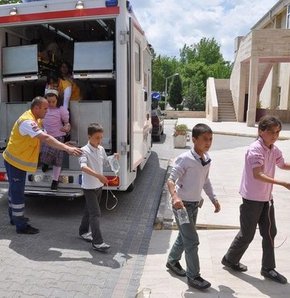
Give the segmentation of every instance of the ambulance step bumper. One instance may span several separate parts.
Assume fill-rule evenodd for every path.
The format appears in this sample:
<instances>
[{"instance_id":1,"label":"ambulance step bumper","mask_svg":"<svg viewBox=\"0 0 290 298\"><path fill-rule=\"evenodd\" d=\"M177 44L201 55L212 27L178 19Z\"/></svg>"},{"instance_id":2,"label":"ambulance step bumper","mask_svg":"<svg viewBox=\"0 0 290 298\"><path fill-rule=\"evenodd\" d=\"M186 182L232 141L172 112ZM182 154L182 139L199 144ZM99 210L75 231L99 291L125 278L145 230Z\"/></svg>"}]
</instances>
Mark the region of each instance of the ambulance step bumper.
<instances>
[{"instance_id":1,"label":"ambulance step bumper","mask_svg":"<svg viewBox=\"0 0 290 298\"><path fill-rule=\"evenodd\" d=\"M85 194L83 194L83 190L79 189L70 189L60 188L56 191L53 191L49 188L42 188L30 187L26 187L25 191L25 195L30 196L49 197L63 197L72 198L72 199L81 197Z\"/></svg>"}]
</instances>

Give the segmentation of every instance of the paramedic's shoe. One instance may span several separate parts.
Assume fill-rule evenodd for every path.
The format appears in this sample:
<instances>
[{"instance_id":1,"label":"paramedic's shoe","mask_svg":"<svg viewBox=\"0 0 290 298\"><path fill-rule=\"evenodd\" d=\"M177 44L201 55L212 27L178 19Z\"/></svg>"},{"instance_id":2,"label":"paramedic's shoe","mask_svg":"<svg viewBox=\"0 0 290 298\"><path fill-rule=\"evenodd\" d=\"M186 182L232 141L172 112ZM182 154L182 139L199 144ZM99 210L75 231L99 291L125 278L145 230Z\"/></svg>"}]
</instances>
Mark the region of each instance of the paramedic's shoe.
<instances>
[{"instance_id":1,"label":"paramedic's shoe","mask_svg":"<svg viewBox=\"0 0 290 298\"><path fill-rule=\"evenodd\" d=\"M101 252L106 252L110 247L111 246L107 244L103 242L104 243L98 244L94 244L93 242L92 247L93 249L98 251Z\"/></svg>"},{"instance_id":2,"label":"paramedic's shoe","mask_svg":"<svg viewBox=\"0 0 290 298\"><path fill-rule=\"evenodd\" d=\"M51 189L51 190L56 191L58 190L58 184L59 182L55 180L52 180Z\"/></svg>"},{"instance_id":3,"label":"paramedic's shoe","mask_svg":"<svg viewBox=\"0 0 290 298\"><path fill-rule=\"evenodd\" d=\"M248 271L247 270L247 266L246 266L241 263L234 264L228 261L225 256L224 256L221 262L224 266L229 268L235 271L242 272Z\"/></svg>"},{"instance_id":4,"label":"paramedic's shoe","mask_svg":"<svg viewBox=\"0 0 290 298\"><path fill-rule=\"evenodd\" d=\"M16 230L17 233L20 234L35 234L39 233L39 229L35 228L28 224L25 228L20 230Z\"/></svg>"},{"instance_id":5,"label":"paramedic's shoe","mask_svg":"<svg viewBox=\"0 0 290 298\"><path fill-rule=\"evenodd\" d=\"M42 171L45 172L48 170L49 166L47 164L43 164L42 167Z\"/></svg>"},{"instance_id":6,"label":"paramedic's shoe","mask_svg":"<svg viewBox=\"0 0 290 298\"><path fill-rule=\"evenodd\" d=\"M27 217L23 217L22 220L27 223L27 221L28 223L30 219ZM12 225L16 225L15 224L12 218L10 220L10 224Z\"/></svg>"},{"instance_id":7,"label":"paramedic's shoe","mask_svg":"<svg viewBox=\"0 0 290 298\"><path fill-rule=\"evenodd\" d=\"M91 232L87 232L87 233L82 234L81 233L80 238L88 242L92 242L93 241L92 234Z\"/></svg>"},{"instance_id":8,"label":"paramedic's shoe","mask_svg":"<svg viewBox=\"0 0 290 298\"><path fill-rule=\"evenodd\" d=\"M211 283L205 280L200 276L197 277L193 279L188 277L187 280L188 285L199 290L204 290L210 287L211 285Z\"/></svg>"},{"instance_id":9,"label":"paramedic's shoe","mask_svg":"<svg viewBox=\"0 0 290 298\"><path fill-rule=\"evenodd\" d=\"M282 275L275 270L273 269L268 269L262 268L261 271L261 275L264 276L264 277L272 280L282 284L287 284L287 278Z\"/></svg>"},{"instance_id":10,"label":"paramedic's shoe","mask_svg":"<svg viewBox=\"0 0 290 298\"><path fill-rule=\"evenodd\" d=\"M166 265L167 268L174 273L179 276L185 277L186 276L186 272L185 271L182 267L179 262L177 262L174 264L173 264L169 262L167 262Z\"/></svg>"}]
</instances>

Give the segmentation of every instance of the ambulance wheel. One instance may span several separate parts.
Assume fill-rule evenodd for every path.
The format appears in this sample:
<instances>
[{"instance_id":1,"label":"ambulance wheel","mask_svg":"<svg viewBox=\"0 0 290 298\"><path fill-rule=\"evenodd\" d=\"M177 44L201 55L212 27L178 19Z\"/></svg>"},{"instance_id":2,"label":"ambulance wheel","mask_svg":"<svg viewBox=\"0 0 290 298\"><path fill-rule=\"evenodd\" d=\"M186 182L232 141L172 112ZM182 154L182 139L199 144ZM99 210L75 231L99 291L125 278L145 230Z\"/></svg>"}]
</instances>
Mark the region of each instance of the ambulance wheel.
<instances>
[{"instance_id":1,"label":"ambulance wheel","mask_svg":"<svg viewBox=\"0 0 290 298\"><path fill-rule=\"evenodd\" d=\"M135 187L135 184L136 183L132 182L127 189L127 192L132 192L133 191Z\"/></svg>"}]
</instances>

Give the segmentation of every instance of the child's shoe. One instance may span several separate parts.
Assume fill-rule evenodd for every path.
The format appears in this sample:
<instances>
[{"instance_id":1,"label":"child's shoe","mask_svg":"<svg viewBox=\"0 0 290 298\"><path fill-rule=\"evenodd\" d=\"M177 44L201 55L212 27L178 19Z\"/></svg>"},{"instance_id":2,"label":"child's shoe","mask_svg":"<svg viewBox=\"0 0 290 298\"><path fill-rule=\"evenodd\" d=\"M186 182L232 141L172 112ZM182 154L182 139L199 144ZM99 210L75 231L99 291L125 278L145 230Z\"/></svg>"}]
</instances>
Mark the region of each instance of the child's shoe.
<instances>
[{"instance_id":1,"label":"child's shoe","mask_svg":"<svg viewBox=\"0 0 290 298\"><path fill-rule=\"evenodd\" d=\"M199 276L195 278L194 279L190 278L187 279L188 285L199 290L204 290L210 287L211 285L211 283L205 280L200 276Z\"/></svg>"},{"instance_id":2,"label":"child's shoe","mask_svg":"<svg viewBox=\"0 0 290 298\"><path fill-rule=\"evenodd\" d=\"M80 235L80 238L88 242L92 242L93 241L92 234L91 232L86 232L88 233L84 233Z\"/></svg>"},{"instance_id":3,"label":"child's shoe","mask_svg":"<svg viewBox=\"0 0 290 298\"><path fill-rule=\"evenodd\" d=\"M45 172L48 170L49 166L47 164L43 164L42 167L42 171Z\"/></svg>"},{"instance_id":4,"label":"child's shoe","mask_svg":"<svg viewBox=\"0 0 290 298\"><path fill-rule=\"evenodd\" d=\"M264 277L272 280L282 284L287 284L287 279L283 275L279 273L274 269L268 269L262 268L261 271L261 275L264 276Z\"/></svg>"},{"instance_id":5,"label":"child's shoe","mask_svg":"<svg viewBox=\"0 0 290 298\"><path fill-rule=\"evenodd\" d=\"M104 243L98 244L96 244L92 243L92 247L95 251L96 250L100 252L104 252L107 251L110 247L110 245L103 242Z\"/></svg>"},{"instance_id":6,"label":"child's shoe","mask_svg":"<svg viewBox=\"0 0 290 298\"><path fill-rule=\"evenodd\" d=\"M56 191L58 190L58 184L59 182L55 180L53 180L51 186L51 190Z\"/></svg>"}]
</instances>

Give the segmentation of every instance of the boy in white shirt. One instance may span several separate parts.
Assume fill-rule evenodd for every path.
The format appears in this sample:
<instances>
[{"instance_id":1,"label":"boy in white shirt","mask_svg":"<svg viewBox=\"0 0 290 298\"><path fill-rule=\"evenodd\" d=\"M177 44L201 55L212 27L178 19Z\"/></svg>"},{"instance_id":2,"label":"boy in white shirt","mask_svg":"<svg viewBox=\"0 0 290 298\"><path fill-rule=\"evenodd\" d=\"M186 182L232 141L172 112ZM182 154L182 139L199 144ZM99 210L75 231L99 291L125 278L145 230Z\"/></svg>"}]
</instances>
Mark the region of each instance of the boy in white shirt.
<instances>
[{"instance_id":1,"label":"boy in white shirt","mask_svg":"<svg viewBox=\"0 0 290 298\"><path fill-rule=\"evenodd\" d=\"M101 212L99 204L99 200L102 195L102 187L108 184L108 179L103 174L103 162L109 160L104 148L100 145L103 138L103 127L96 123L91 123L88 127L88 135L89 141L82 149L83 153L79 160L82 172L82 189L83 187L86 203L84 212L79 229L79 234L81 238L88 242L92 242L92 248L97 251L104 252L110 248L110 245L104 242L100 228L100 220ZM118 159L119 155L115 152L114 156ZM91 232L89 232L89 228L91 228Z\"/></svg>"}]
</instances>

